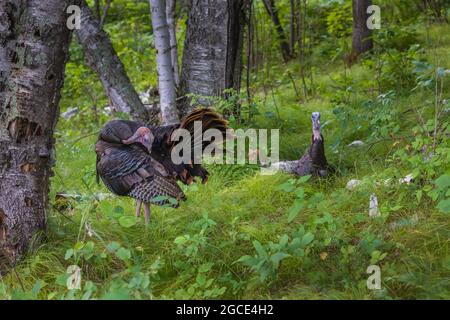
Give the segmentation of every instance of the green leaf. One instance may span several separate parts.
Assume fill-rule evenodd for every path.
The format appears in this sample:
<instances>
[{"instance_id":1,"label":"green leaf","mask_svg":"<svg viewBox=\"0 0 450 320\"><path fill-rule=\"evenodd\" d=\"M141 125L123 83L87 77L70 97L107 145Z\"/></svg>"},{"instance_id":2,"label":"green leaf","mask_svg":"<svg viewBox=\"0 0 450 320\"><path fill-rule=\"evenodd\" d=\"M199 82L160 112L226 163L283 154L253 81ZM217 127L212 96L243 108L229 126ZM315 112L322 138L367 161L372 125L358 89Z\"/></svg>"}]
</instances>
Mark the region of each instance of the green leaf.
<instances>
[{"instance_id":1,"label":"green leaf","mask_svg":"<svg viewBox=\"0 0 450 320\"><path fill-rule=\"evenodd\" d=\"M270 259L276 268L278 268L279 265L282 260L290 256L290 255L283 252L278 252L276 253L271 255Z\"/></svg>"},{"instance_id":2,"label":"green leaf","mask_svg":"<svg viewBox=\"0 0 450 320\"><path fill-rule=\"evenodd\" d=\"M294 206L291 207L288 212L288 221L289 223L293 221L298 215L303 208L303 203L299 201L296 201L294 205Z\"/></svg>"},{"instance_id":3,"label":"green leaf","mask_svg":"<svg viewBox=\"0 0 450 320\"><path fill-rule=\"evenodd\" d=\"M135 225L136 225L137 221L137 218L134 216L123 216L119 218L119 223L122 227L126 228L130 228Z\"/></svg>"},{"instance_id":4,"label":"green leaf","mask_svg":"<svg viewBox=\"0 0 450 320\"><path fill-rule=\"evenodd\" d=\"M450 213L450 198L448 198L448 199L440 201L437 206L437 210L438 209L443 213L447 214Z\"/></svg>"},{"instance_id":5,"label":"green leaf","mask_svg":"<svg viewBox=\"0 0 450 320\"><path fill-rule=\"evenodd\" d=\"M31 292L34 297L38 297L37 296L40 292L42 288L46 286L46 284L45 282L41 280L37 280L34 286L33 287Z\"/></svg>"},{"instance_id":6,"label":"green leaf","mask_svg":"<svg viewBox=\"0 0 450 320\"><path fill-rule=\"evenodd\" d=\"M72 249L68 249L66 252L65 256L65 260L66 260L70 259L73 255L74 254L74 250Z\"/></svg>"},{"instance_id":7,"label":"green leaf","mask_svg":"<svg viewBox=\"0 0 450 320\"><path fill-rule=\"evenodd\" d=\"M248 266L252 266L254 263L256 259L254 257L247 255L241 257L236 261L239 262L240 262Z\"/></svg>"},{"instance_id":8,"label":"green leaf","mask_svg":"<svg viewBox=\"0 0 450 320\"><path fill-rule=\"evenodd\" d=\"M74 250L79 251L84 248L85 244L84 242L77 242L74 247Z\"/></svg>"},{"instance_id":9,"label":"green leaf","mask_svg":"<svg viewBox=\"0 0 450 320\"><path fill-rule=\"evenodd\" d=\"M184 236L179 236L175 238L174 243L178 245L182 245L186 243L187 242L187 238Z\"/></svg>"},{"instance_id":10,"label":"green leaf","mask_svg":"<svg viewBox=\"0 0 450 320\"><path fill-rule=\"evenodd\" d=\"M200 274L197 275L196 280L196 281L198 285L203 287L206 283L206 277L205 275L200 273Z\"/></svg>"},{"instance_id":11,"label":"green leaf","mask_svg":"<svg viewBox=\"0 0 450 320\"><path fill-rule=\"evenodd\" d=\"M259 256L267 257L267 254L264 248L259 241L255 240L254 242L253 240L253 244Z\"/></svg>"},{"instance_id":12,"label":"green leaf","mask_svg":"<svg viewBox=\"0 0 450 320\"><path fill-rule=\"evenodd\" d=\"M116 288L118 289L113 289L106 293L101 299L104 300L131 300L132 298L127 289L125 288Z\"/></svg>"},{"instance_id":13,"label":"green leaf","mask_svg":"<svg viewBox=\"0 0 450 320\"><path fill-rule=\"evenodd\" d=\"M287 234L283 234L280 239L279 244L281 247L285 247L288 244L289 238Z\"/></svg>"},{"instance_id":14,"label":"green leaf","mask_svg":"<svg viewBox=\"0 0 450 320\"><path fill-rule=\"evenodd\" d=\"M112 242L110 242L107 246L107 250L111 252L115 252L117 250L121 247L119 243L114 241Z\"/></svg>"},{"instance_id":15,"label":"green leaf","mask_svg":"<svg viewBox=\"0 0 450 320\"><path fill-rule=\"evenodd\" d=\"M450 187L450 175L445 174L436 179L435 182L436 186L440 189L443 190L449 187Z\"/></svg>"},{"instance_id":16,"label":"green leaf","mask_svg":"<svg viewBox=\"0 0 450 320\"><path fill-rule=\"evenodd\" d=\"M302 184L308 181L311 177L311 175L308 175L300 177L297 181L299 184Z\"/></svg>"},{"instance_id":17,"label":"green leaf","mask_svg":"<svg viewBox=\"0 0 450 320\"><path fill-rule=\"evenodd\" d=\"M302 246L304 247L311 243L314 239L314 235L311 233L309 232L305 234L302 238Z\"/></svg>"},{"instance_id":18,"label":"green leaf","mask_svg":"<svg viewBox=\"0 0 450 320\"><path fill-rule=\"evenodd\" d=\"M100 207L101 212L106 213L104 214L108 214L112 212L113 211L111 203L106 201L102 201L104 202L101 202L99 207Z\"/></svg>"},{"instance_id":19,"label":"green leaf","mask_svg":"<svg viewBox=\"0 0 450 320\"><path fill-rule=\"evenodd\" d=\"M305 194L304 188L298 188L296 192L296 194L297 198L302 199L304 198L304 194Z\"/></svg>"},{"instance_id":20,"label":"green leaf","mask_svg":"<svg viewBox=\"0 0 450 320\"><path fill-rule=\"evenodd\" d=\"M213 263L206 263L204 264L203 264L199 267L198 272L200 273L204 273L209 272L213 265Z\"/></svg>"},{"instance_id":21,"label":"green leaf","mask_svg":"<svg viewBox=\"0 0 450 320\"><path fill-rule=\"evenodd\" d=\"M284 191L288 193L289 193L295 190L295 188L293 184L289 182L287 182L277 187L276 190L280 191Z\"/></svg>"},{"instance_id":22,"label":"green leaf","mask_svg":"<svg viewBox=\"0 0 450 320\"><path fill-rule=\"evenodd\" d=\"M69 279L69 274L63 273L65 274L59 274L56 278L55 282L56 284L61 286L66 287L67 281L68 277Z\"/></svg>"},{"instance_id":23,"label":"green leaf","mask_svg":"<svg viewBox=\"0 0 450 320\"><path fill-rule=\"evenodd\" d=\"M421 190L417 190L416 193L417 202L420 202L421 200L423 195L423 191Z\"/></svg>"},{"instance_id":24,"label":"green leaf","mask_svg":"<svg viewBox=\"0 0 450 320\"><path fill-rule=\"evenodd\" d=\"M130 250L127 249L122 247L118 251L117 249L116 255L118 258L124 261L126 261L130 259L131 258L131 254Z\"/></svg>"}]
</instances>

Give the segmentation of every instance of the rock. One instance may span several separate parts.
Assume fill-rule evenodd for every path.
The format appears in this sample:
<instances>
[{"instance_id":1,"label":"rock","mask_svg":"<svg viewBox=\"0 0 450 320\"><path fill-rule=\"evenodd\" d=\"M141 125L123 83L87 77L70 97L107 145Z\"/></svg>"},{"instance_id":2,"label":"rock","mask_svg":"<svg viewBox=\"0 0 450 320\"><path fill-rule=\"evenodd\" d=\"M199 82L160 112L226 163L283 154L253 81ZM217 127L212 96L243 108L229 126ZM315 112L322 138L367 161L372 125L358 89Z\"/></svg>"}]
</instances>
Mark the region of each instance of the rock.
<instances>
[{"instance_id":1,"label":"rock","mask_svg":"<svg viewBox=\"0 0 450 320\"><path fill-rule=\"evenodd\" d=\"M376 195L374 194L373 193L370 197L369 206L369 216L373 218L378 217L381 215L381 214L378 207L378 200Z\"/></svg>"},{"instance_id":2,"label":"rock","mask_svg":"<svg viewBox=\"0 0 450 320\"><path fill-rule=\"evenodd\" d=\"M414 178L413 175L414 174L409 174L403 178L399 179L399 183L401 184L406 183L408 186Z\"/></svg>"},{"instance_id":3,"label":"rock","mask_svg":"<svg viewBox=\"0 0 450 320\"><path fill-rule=\"evenodd\" d=\"M79 108L75 107L73 108L68 108L66 112L62 113L61 116L66 120L68 120L75 116L79 112Z\"/></svg>"},{"instance_id":4,"label":"rock","mask_svg":"<svg viewBox=\"0 0 450 320\"><path fill-rule=\"evenodd\" d=\"M111 116L113 114L114 110L112 106L110 105L108 105L103 108L104 113L108 116Z\"/></svg>"},{"instance_id":5,"label":"rock","mask_svg":"<svg viewBox=\"0 0 450 320\"><path fill-rule=\"evenodd\" d=\"M147 90L146 92L143 92L139 94L139 97L143 104L149 104L150 102L150 94Z\"/></svg>"},{"instance_id":6,"label":"rock","mask_svg":"<svg viewBox=\"0 0 450 320\"><path fill-rule=\"evenodd\" d=\"M362 181L361 180L353 179L349 181L348 182L346 186L346 189L351 191L355 189L360 185L362 184Z\"/></svg>"},{"instance_id":7,"label":"rock","mask_svg":"<svg viewBox=\"0 0 450 320\"><path fill-rule=\"evenodd\" d=\"M365 143L363 141L357 140L355 141L354 141L348 145L346 146L349 147L360 147L365 145Z\"/></svg>"}]
</instances>

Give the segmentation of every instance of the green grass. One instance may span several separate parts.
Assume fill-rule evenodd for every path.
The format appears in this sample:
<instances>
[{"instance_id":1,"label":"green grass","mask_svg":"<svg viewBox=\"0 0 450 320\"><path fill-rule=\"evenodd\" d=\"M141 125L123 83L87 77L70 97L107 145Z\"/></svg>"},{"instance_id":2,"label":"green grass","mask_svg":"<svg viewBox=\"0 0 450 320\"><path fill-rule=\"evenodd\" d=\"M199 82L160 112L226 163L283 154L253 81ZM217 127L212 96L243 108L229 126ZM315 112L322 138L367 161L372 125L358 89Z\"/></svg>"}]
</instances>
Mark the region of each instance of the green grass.
<instances>
[{"instance_id":1,"label":"green grass","mask_svg":"<svg viewBox=\"0 0 450 320\"><path fill-rule=\"evenodd\" d=\"M297 97L291 83L284 80L274 92L278 113L270 93L266 98L261 90L257 95L260 115L255 119L259 128L281 128L281 158L295 159L301 156L310 142L310 112L321 111L323 123L329 121L324 128L328 158L338 169L338 174L326 180L313 179L299 186L305 194L304 207L292 222L288 222L288 213L296 198L295 194L283 191L278 187L293 179L287 175L264 176L252 168L244 166L208 166L212 176L207 185L195 185L184 188L188 199L177 210L152 206L152 222L147 228L142 219L129 228L120 224L120 217L134 215L134 200L107 195L107 189L94 183L95 156L93 149L95 135L75 142L79 133L66 132L60 124L57 145L58 158L50 196L54 205L57 192L81 195L78 200L72 199L49 210L49 227L23 262L16 267L16 271L0 278L0 298L36 298L41 299L80 298L93 286L90 298L154 298L161 299L184 298L309 299L448 299L450 290L449 218L435 208L436 204L427 195L417 200L416 193L420 188L420 178L411 185L394 183L386 186L381 182L390 177L394 181L410 172L411 164L391 161L394 152L406 144L393 145L393 141L381 142L369 149L330 148L342 139L341 146L367 137L367 128L351 131L341 127L333 111L333 78L343 74L343 68L338 65L315 74L318 94L304 103ZM265 245L271 241L277 243L284 234L292 239L301 226L314 235L314 240L305 250L304 256L294 254L283 260L274 277L259 283L259 274L238 261L244 255L256 255L253 240ZM394 104L395 110L404 111L434 97L429 93L418 92L397 97ZM371 291L366 288L366 268L372 264L380 265L382 272L382 291ZM82 292L66 289L67 267L74 264L82 267ZM450 37L444 33L437 51L441 66L449 68ZM346 72L355 84L373 76L365 66L357 65ZM373 193L378 195L381 217L374 219L368 217L369 196ZM77 244L91 242L95 246L77 257L65 259L66 252ZM405 113L401 120L401 132L407 137L417 120L412 113ZM372 96L359 91L350 96L349 106L355 108ZM357 178L365 182L357 189L349 192L345 187L348 180ZM106 249L113 242L117 242L129 255L121 258L116 251ZM442 35L445 26L430 28L430 36ZM387 255L380 261L372 262L374 250ZM427 56L432 60L433 50L428 47ZM448 172L448 161L441 169ZM267 117L264 112L271 112L273 116ZM86 229L86 222L94 234Z\"/></svg>"}]
</instances>

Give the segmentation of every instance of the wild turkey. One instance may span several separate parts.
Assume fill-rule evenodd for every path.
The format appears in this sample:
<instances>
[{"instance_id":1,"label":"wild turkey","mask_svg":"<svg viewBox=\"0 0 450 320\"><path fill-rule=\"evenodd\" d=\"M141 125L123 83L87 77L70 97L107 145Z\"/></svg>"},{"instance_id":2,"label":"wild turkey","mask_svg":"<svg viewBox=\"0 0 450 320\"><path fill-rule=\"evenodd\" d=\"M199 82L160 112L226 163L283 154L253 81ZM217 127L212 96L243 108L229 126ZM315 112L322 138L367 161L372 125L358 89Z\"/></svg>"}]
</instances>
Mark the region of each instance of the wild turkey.
<instances>
[{"instance_id":1,"label":"wild turkey","mask_svg":"<svg viewBox=\"0 0 450 320\"><path fill-rule=\"evenodd\" d=\"M325 154L324 147L324 139L321 133L320 116L320 112L312 112L312 139L311 145L308 150L299 160L293 161L286 161L277 163L272 166L282 171L300 176L309 175L316 175L322 177L327 176L331 168L328 164Z\"/></svg>"},{"instance_id":2,"label":"wild turkey","mask_svg":"<svg viewBox=\"0 0 450 320\"><path fill-rule=\"evenodd\" d=\"M97 183L100 177L107 188L112 192L120 196L128 196L136 199L136 216L140 216L142 203L144 203L145 219L147 225L150 219L150 203L178 207L179 201L185 199L185 195L177 183L178 179L185 184L193 183L195 177L200 177L203 183L207 182L208 172L191 157L190 163L175 164L171 158L172 149L180 143L172 141L171 137L176 129L187 129L193 138L194 134L194 121L202 121L202 132L213 128L219 130L224 139L226 135L227 122L218 114L209 108L194 110L184 118L180 124L158 127L145 125L139 122L124 120L113 120L107 123L100 132L95 148L97 156ZM190 146L191 150L200 146L202 151L210 142L197 141L193 139ZM177 199L176 203L170 200L172 198Z\"/></svg>"}]
</instances>

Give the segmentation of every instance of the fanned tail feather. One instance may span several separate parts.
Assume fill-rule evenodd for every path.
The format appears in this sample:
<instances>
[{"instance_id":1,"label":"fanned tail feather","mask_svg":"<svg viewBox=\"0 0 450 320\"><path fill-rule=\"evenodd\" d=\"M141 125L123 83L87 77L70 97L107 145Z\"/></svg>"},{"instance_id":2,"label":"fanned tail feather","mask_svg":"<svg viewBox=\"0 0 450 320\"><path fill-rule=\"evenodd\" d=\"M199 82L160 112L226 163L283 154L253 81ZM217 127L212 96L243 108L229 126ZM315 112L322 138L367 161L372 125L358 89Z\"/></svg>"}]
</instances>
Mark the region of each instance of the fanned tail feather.
<instances>
[{"instance_id":1,"label":"fanned tail feather","mask_svg":"<svg viewBox=\"0 0 450 320\"><path fill-rule=\"evenodd\" d=\"M190 184L196 176L201 178L203 183L207 182L208 172L196 162L194 149L201 148L202 154L205 148L211 144L216 144L222 142L227 139L228 122L219 114L210 108L197 108L187 115L182 121L179 127L180 129L184 129L190 132L191 138L191 164L182 164L182 169L179 175L180 179L185 183ZM202 141L203 134L210 129L217 129L221 134L220 139L222 141ZM201 131L202 129L201 135L199 132L195 132L196 129L195 122L202 122ZM172 142L170 149L171 149L177 144L182 142Z\"/></svg>"}]
</instances>

